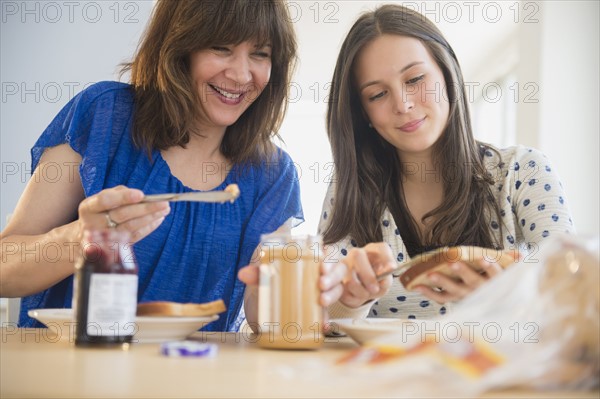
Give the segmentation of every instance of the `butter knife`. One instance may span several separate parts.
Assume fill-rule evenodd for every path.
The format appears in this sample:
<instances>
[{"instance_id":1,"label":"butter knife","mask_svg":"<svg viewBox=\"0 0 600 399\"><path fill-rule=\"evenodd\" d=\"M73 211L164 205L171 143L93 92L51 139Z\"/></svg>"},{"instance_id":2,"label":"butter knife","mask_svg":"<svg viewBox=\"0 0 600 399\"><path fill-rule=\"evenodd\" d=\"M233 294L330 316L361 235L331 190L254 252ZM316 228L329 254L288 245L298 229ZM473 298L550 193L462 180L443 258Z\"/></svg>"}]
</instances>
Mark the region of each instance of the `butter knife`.
<instances>
[{"instance_id":1,"label":"butter knife","mask_svg":"<svg viewBox=\"0 0 600 399\"><path fill-rule=\"evenodd\" d=\"M141 202L152 202L165 201L174 202L187 201L200 202L219 203L223 203L228 201L232 202L239 197L239 192L221 191L209 191L205 192L197 192L175 193L164 194L146 195Z\"/></svg>"},{"instance_id":2,"label":"butter knife","mask_svg":"<svg viewBox=\"0 0 600 399\"><path fill-rule=\"evenodd\" d=\"M390 270L387 271L376 276L377 281L381 281L382 280L386 277L391 274L395 277L399 276L412 266L417 263L417 259L413 259L413 260L400 264L400 263Z\"/></svg>"}]
</instances>

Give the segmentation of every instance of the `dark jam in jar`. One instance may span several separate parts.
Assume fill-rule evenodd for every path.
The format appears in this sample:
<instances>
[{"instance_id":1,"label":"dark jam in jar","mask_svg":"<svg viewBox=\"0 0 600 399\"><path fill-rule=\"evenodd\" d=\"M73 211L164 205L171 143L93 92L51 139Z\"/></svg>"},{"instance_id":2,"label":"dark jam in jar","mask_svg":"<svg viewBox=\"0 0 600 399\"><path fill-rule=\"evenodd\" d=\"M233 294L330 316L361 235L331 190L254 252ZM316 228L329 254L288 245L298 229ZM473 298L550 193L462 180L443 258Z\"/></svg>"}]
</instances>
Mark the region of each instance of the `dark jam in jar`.
<instances>
[{"instance_id":1,"label":"dark jam in jar","mask_svg":"<svg viewBox=\"0 0 600 399\"><path fill-rule=\"evenodd\" d=\"M74 284L74 301L76 324L75 345L80 346L107 346L122 345L126 346L131 343L136 330L135 319L137 304L138 270L129 239L129 235L112 230L107 232L97 233L89 233L84 246L82 259L76 264Z\"/></svg>"}]
</instances>

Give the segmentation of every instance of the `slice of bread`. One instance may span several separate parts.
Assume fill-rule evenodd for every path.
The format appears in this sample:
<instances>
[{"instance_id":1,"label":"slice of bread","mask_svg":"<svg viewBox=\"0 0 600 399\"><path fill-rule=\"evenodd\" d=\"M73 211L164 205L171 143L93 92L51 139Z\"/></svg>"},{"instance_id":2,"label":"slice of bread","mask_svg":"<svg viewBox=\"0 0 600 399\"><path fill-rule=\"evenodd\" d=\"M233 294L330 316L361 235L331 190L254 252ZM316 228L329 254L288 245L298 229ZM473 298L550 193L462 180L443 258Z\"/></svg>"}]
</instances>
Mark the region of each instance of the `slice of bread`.
<instances>
[{"instance_id":1,"label":"slice of bread","mask_svg":"<svg viewBox=\"0 0 600 399\"><path fill-rule=\"evenodd\" d=\"M455 247L445 247L419 255L413 259L406 265L408 268L401 274L400 280L406 289L411 290L418 285L425 285L434 287L427 277L430 273L435 272L440 273L452 278L457 277L449 266L450 263L460 261L470 265L476 272L483 272L482 268L478 265L478 261L483 259L489 262L497 262L503 269L514 263L519 257L518 251L507 251L471 246L457 246Z\"/></svg>"},{"instance_id":2,"label":"slice of bread","mask_svg":"<svg viewBox=\"0 0 600 399\"><path fill-rule=\"evenodd\" d=\"M222 299L214 301L200 304L192 303L178 303L174 302L158 301L141 303L137 305L137 316L186 317L198 317L209 316L221 313L225 311L226 307Z\"/></svg>"}]
</instances>

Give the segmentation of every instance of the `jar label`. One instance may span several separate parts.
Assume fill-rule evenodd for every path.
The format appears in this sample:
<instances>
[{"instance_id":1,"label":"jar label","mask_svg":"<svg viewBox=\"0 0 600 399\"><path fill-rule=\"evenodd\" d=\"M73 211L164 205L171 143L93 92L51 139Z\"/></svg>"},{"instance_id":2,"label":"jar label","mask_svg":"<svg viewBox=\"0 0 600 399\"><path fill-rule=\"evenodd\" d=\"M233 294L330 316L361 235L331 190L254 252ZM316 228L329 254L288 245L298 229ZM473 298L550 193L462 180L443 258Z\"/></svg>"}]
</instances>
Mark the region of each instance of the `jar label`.
<instances>
[{"instance_id":1,"label":"jar label","mask_svg":"<svg viewBox=\"0 0 600 399\"><path fill-rule=\"evenodd\" d=\"M90 336L116 336L133 335L136 330L135 325L135 321L137 302L138 276L130 274L116 274L92 273L90 280L87 327L87 334Z\"/></svg>"}]
</instances>

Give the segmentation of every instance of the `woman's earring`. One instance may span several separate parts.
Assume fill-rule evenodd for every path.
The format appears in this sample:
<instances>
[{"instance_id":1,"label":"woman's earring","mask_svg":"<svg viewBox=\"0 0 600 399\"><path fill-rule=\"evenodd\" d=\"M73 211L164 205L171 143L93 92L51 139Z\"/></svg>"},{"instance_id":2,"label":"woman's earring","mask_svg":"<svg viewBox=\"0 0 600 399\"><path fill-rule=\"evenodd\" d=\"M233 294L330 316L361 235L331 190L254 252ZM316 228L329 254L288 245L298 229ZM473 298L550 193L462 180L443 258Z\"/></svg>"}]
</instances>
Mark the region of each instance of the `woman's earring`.
<instances>
[{"instance_id":1,"label":"woman's earring","mask_svg":"<svg viewBox=\"0 0 600 399\"><path fill-rule=\"evenodd\" d=\"M373 128L373 126L369 121L369 125L368 123L369 128Z\"/></svg>"}]
</instances>

